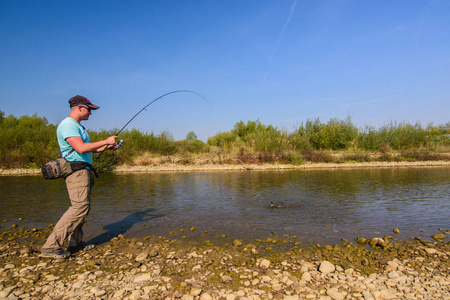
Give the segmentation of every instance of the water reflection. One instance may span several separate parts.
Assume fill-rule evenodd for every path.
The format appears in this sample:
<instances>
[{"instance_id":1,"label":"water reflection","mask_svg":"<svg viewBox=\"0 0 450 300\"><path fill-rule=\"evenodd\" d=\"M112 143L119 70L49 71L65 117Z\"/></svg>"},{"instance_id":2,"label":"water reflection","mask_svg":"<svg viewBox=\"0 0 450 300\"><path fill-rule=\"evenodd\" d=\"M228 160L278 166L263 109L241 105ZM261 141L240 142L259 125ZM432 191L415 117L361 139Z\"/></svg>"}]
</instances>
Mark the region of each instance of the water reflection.
<instances>
[{"instance_id":1,"label":"water reflection","mask_svg":"<svg viewBox=\"0 0 450 300\"><path fill-rule=\"evenodd\" d=\"M391 234L394 228L400 228L401 234L397 237L420 236L426 238L437 232L438 228L450 229L450 204L448 184L449 168L401 168L265 171L192 173L103 174L96 182L93 193L93 204L87 229L96 241L101 242L110 237L126 231L129 236L159 235L166 236L170 234L190 240L198 238L217 239L222 236L247 240L272 236L297 236L300 241L306 243L337 243L342 237L351 240L358 236L368 237ZM69 205L63 181L46 181L39 177L0 177L2 194L0 218L13 220L23 216L29 227L43 226L47 222L56 222Z\"/></svg>"}]
</instances>

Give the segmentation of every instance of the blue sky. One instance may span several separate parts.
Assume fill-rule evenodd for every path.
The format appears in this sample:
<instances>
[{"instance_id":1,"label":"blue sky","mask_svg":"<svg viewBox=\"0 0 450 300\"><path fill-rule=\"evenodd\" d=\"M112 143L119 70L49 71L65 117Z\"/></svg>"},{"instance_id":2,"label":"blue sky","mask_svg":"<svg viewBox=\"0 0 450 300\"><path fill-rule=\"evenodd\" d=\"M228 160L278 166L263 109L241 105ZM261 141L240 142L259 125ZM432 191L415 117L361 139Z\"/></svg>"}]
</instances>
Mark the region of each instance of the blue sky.
<instances>
[{"instance_id":1,"label":"blue sky","mask_svg":"<svg viewBox=\"0 0 450 300\"><path fill-rule=\"evenodd\" d=\"M332 118L344 119L350 114L354 123L361 127L367 125L380 126L391 121L427 124L443 124L450 121L450 1L420 1L308 0L176 1L151 1L73 0L43 1L0 0L0 111L17 116L37 114L55 125L68 115L68 99L76 94L84 95L100 108L82 125L93 130L120 128L147 103L165 93L183 89L193 90L207 98L211 106L195 94L181 93L173 94L159 100L138 116L128 127L158 134L165 129L177 139L183 139L191 129L203 140L220 132L231 130L236 122L260 119L261 123L290 131L309 119L319 118L323 123Z\"/></svg>"}]
</instances>

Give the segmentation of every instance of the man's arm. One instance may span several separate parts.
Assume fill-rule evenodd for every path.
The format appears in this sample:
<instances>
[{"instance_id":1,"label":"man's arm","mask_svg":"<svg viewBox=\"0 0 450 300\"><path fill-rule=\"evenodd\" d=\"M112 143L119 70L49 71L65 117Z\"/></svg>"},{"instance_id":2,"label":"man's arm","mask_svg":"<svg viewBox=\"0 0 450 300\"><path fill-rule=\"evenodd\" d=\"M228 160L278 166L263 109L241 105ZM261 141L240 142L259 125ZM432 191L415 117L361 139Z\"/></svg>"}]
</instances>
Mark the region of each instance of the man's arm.
<instances>
[{"instance_id":1,"label":"man's arm","mask_svg":"<svg viewBox=\"0 0 450 300\"><path fill-rule=\"evenodd\" d=\"M77 136L73 136L66 139L67 142L79 153L100 152L104 150L106 149L104 148L111 149L115 150L115 142L117 138L117 136L111 136L104 140L96 142L86 143L83 142L81 137Z\"/></svg>"}]
</instances>

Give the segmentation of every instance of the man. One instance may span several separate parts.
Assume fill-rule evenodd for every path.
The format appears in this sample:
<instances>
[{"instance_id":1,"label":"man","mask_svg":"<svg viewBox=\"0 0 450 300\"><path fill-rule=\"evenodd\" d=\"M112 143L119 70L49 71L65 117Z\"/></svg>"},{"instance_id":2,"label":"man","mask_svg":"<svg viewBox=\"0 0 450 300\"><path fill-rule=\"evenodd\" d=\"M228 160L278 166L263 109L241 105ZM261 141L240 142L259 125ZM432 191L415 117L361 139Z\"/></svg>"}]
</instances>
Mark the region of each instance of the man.
<instances>
[{"instance_id":1,"label":"man","mask_svg":"<svg viewBox=\"0 0 450 300\"><path fill-rule=\"evenodd\" d=\"M73 252L92 249L95 245L86 245L82 240L83 236L83 232L82 228L90 208L90 201L91 189L94 182L92 173L90 169L86 168L77 171L66 177L65 181L71 203L71 207L67 210L55 226L51 234L44 245L41 249L41 253L52 258L68 258ZM90 142L86 129L80 123L81 121L88 120L92 110L98 109L100 107L93 104L85 97L78 95L69 99L70 109L70 115L61 122L57 129L57 138L61 153L68 161L82 161L92 165L92 152L99 152L107 149L116 150L115 144L117 136L111 136L104 140L96 142ZM67 250L62 249L65 239L68 239L68 246Z\"/></svg>"}]
</instances>

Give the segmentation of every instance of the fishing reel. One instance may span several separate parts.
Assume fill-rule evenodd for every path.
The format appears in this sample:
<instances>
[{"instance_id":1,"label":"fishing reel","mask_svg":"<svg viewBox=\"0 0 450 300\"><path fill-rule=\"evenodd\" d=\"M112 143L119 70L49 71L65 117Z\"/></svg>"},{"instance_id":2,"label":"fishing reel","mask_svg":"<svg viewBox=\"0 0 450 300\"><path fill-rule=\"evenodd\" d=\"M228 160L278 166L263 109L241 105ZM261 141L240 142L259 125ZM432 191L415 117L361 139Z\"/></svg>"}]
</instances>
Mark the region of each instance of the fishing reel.
<instances>
[{"instance_id":1,"label":"fishing reel","mask_svg":"<svg viewBox=\"0 0 450 300\"><path fill-rule=\"evenodd\" d=\"M124 141L123 140L119 140L115 145L116 149L119 149L124 143Z\"/></svg>"}]
</instances>

